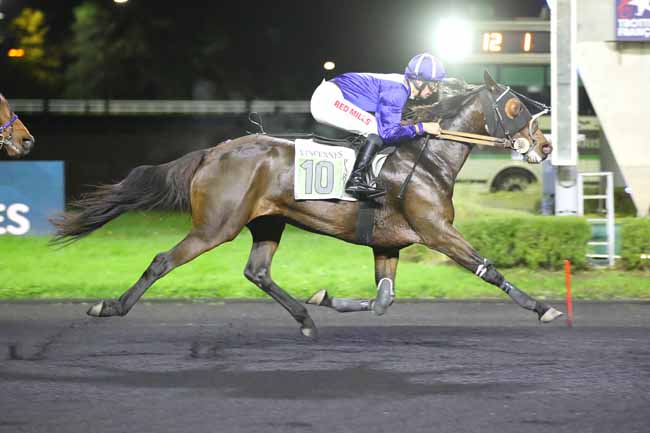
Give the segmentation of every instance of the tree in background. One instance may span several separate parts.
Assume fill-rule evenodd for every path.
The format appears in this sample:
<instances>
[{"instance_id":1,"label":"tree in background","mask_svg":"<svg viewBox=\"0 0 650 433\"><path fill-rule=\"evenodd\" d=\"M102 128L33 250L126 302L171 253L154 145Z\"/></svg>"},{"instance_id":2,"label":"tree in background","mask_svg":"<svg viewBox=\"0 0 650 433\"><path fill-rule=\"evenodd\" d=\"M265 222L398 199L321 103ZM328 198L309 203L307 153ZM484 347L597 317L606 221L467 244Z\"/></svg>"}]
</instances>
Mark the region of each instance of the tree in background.
<instances>
[{"instance_id":1,"label":"tree in background","mask_svg":"<svg viewBox=\"0 0 650 433\"><path fill-rule=\"evenodd\" d=\"M219 3L197 4L192 3L170 10L154 0L132 1L119 7L89 0L74 8L74 21L71 27L71 40L67 45L69 60L66 72L66 96L76 98L141 98L145 99L186 98L210 99L282 97L290 98L295 91L295 84L289 77L300 77L300 70L282 59L281 54L289 56L279 38L296 39L294 34L287 29L286 34L270 33L269 13L250 14L250 5L244 3L228 9L229 13L223 13L224 9ZM273 75L281 79L272 79ZM285 91L281 91L284 82Z\"/></svg>"},{"instance_id":2,"label":"tree in background","mask_svg":"<svg viewBox=\"0 0 650 433\"><path fill-rule=\"evenodd\" d=\"M61 75L60 71L61 63L60 50L56 47L49 46L46 39L49 29L46 24L46 18L44 12L38 9L24 8L10 23L8 27L8 38L13 48L20 48L24 56L8 59L4 65L9 73L3 74L3 80L10 89L21 89L22 96L48 96L56 93L61 83Z\"/></svg>"},{"instance_id":3,"label":"tree in background","mask_svg":"<svg viewBox=\"0 0 650 433\"><path fill-rule=\"evenodd\" d=\"M139 98L154 99L191 97L194 84L201 76L196 70L195 56L204 49L199 46L201 31L193 26L194 15L180 10L173 14L152 0L142 0L129 3L123 7L107 6L91 1L86 1L74 9L74 22L71 29L72 38L66 49L71 59L66 72L66 96L77 98Z\"/></svg>"},{"instance_id":4,"label":"tree in background","mask_svg":"<svg viewBox=\"0 0 650 433\"><path fill-rule=\"evenodd\" d=\"M72 27L73 34L72 39L67 45L66 52L73 60L68 66L65 73L65 96L69 97L90 98L99 96L105 84L104 63L104 53L105 47L108 43L106 31L100 24L110 22L108 14L103 10L91 3L85 3L74 9L75 22Z\"/></svg>"},{"instance_id":5,"label":"tree in background","mask_svg":"<svg viewBox=\"0 0 650 433\"><path fill-rule=\"evenodd\" d=\"M78 0L74 6L40 0L51 21L52 31L43 50L38 50L38 43L48 35L43 16L33 13L20 19L20 33L32 35L24 41L32 45L31 60L0 57L0 68L3 72L3 89L14 88L15 92L6 91L10 96L37 97L167 99L173 98L222 99L307 99L323 75L322 63L326 58L324 52L333 52L321 30L311 31L319 24L322 10L314 11L310 2L266 2L253 5L245 2L231 3L226 7L219 2L200 1L171 6L157 0L139 0L120 5L104 0ZM317 42L308 40L310 33L319 35ZM308 18L294 21L293 14ZM4 67L9 62L14 69ZM14 70L20 65L24 70Z\"/></svg>"},{"instance_id":6,"label":"tree in background","mask_svg":"<svg viewBox=\"0 0 650 433\"><path fill-rule=\"evenodd\" d=\"M125 34L120 34L124 24L115 19L108 9L92 2L85 2L74 9L74 22L72 26L72 39L67 45L67 52L71 60L67 68L65 75L66 84L65 95L69 97L82 98L109 98L115 95L122 95L128 86L134 88L138 88L137 77L129 77L121 83L120 79L126 74L122 72L122 68L129 63L140 61L147 53L146 43L143 39L143 33L133 30Z\"/></svg>"}]
</instances>

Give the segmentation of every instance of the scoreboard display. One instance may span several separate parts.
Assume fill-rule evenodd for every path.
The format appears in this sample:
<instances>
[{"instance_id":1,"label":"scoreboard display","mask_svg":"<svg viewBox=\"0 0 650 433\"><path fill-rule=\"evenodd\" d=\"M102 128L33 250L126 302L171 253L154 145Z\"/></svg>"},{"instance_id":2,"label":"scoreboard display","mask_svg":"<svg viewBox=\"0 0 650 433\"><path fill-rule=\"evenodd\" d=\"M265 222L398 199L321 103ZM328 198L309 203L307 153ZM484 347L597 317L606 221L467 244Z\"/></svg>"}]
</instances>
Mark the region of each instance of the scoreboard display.
<instances>
[{"instance_id":1,"label":"scoreboard display","mask_svg":"<svg viewBox=\"0 0 650 433\"><path fill-rule=\"evenodd\" d=\"M472 21L472 42L471 55L464 61L468 63L507 64L550 64L550 53L551 49L550 38L550 22L542 20L516 20L512 21Z\"/></svg>"},{"instance_id":2,"label":"scoreboard display","mask_svg":"<svg viewBox=\"0 0 650 433\"><path fill-rule=\"evenodd\" d=\"M481 35L481 51L484 53L550 53L550 40L548 32L510 31L484 31Z\"/></svg>"}]
</instances>

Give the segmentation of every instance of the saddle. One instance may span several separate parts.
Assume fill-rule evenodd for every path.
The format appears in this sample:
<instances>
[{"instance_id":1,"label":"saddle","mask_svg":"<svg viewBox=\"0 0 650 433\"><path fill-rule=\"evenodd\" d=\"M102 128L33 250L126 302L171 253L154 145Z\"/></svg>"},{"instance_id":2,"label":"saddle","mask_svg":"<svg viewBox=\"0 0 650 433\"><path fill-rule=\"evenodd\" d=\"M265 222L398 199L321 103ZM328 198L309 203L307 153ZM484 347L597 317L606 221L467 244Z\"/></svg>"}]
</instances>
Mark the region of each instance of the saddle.
<instances>
[{"instance_id":1,"label":"saddle","mask_svg":"<svg viewBox=\"0 0 650 433\"><path fill-rule=\"evenodd\" d=\"M340 146L354 149L356 154L358 151L360 146L364 144L366 139L364 136L352 133L343 129L317 122L311 135L313 141L320 144L335 146ZM396 146L384 146L376 155L390 155L396 150Z\"/></svg>"},{"instance_id":2,"label":"saddle","mask_svg":"<svg viewBox=\"0 0 650 433\"><path fill-rule=\"evenodd\" d=\"M346 130L317 122L316 123L311 133L278 133L280 134L261 132L272 137L294 140L298 139L303 140L311 140L315 143L331 146L343 147L353 149L356 154L361 146L365 143L366 138L364 136L352 133ZM376 155L391 155L396 150L396 146L385 146Z\"/></svg>"}]
</instances>

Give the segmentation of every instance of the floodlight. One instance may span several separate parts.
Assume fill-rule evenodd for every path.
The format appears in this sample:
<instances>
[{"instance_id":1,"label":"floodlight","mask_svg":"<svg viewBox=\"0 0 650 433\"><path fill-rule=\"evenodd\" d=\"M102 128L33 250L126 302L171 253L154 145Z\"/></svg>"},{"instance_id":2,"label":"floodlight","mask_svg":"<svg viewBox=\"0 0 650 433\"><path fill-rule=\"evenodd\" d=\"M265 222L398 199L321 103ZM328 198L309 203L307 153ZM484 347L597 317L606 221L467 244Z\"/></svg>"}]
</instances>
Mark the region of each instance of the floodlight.
<instances>
[{"instance_id":1,"label":"floodlight","mask_svg":"<svg viewBox=\"0 0 650 433\"><path fill-rule=\"evenodd\" d=\"M460 62L471 54L472 49L473 31L469 22L458 18L448 18L440 21L434 33L434 44L436 53L443 61L450 62Z\"/></svg>"},{"instance_id":2,"label":"floodlight","mask_svg":"<svg viewBox=\"0 0 650 433\"><path fill-rule=\"evenodd\" d=\"M325 63L324 61L323 67L324 69L329 71L334 70L336 66L334 62L332 61L326 61Z\"/></svg>"}]
</instances>

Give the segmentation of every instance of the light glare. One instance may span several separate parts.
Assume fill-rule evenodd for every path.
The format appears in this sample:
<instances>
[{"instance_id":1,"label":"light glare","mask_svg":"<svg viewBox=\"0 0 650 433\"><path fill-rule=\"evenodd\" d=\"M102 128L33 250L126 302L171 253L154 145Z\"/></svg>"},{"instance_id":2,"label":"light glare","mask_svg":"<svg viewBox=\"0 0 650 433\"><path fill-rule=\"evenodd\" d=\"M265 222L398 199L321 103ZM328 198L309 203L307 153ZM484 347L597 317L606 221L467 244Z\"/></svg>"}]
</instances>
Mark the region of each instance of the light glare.
<instances>
[{"instance_id":1,"label":"light glare","mask_svg":"<svg viewBox=\"0 0 650 433\"><path fill-rule=\"evenodd\" d=\"M324 69L329 71L334 70L336 66L334 62L332 61L326 61L323 65L323 67Z\"/></svg>"},{"instance_id":2,"label":"light glare","mask_svg":"<svg viewBox=\"0 0 650 433\"><path fill-rule=\"evenodd\" d=\"M444 61L451 62L460 62L471 54L472 46L472 29L468 21L455 18L450 18L441 21L436 29L434 36L434 40L436 52Z\"/></svg>"}]
</instances>

